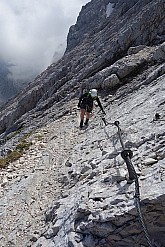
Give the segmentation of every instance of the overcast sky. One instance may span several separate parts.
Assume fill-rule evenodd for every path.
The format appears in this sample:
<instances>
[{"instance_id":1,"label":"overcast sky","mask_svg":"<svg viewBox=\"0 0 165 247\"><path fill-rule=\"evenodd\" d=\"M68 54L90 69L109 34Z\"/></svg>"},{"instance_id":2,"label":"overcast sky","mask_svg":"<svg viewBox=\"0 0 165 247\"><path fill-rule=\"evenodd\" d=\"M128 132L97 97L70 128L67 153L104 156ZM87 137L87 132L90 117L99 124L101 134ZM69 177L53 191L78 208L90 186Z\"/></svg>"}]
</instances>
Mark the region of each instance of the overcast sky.
<instances>
[{"instance_id":1,"label":"overcast sky","mask_svg":"<svg viewBox=\"0 0 165 247\"><path fill-rule=\"evenodd\" d=\"M55 52L63 52L65 48L67 35L70 26L75 23L82 6L91 0L0 0L0 58L2 58L6 61L15 64L13 72L17 75L35 74L39 73L47 67L52 61L53 56Z\"/></svg>"}]
</instances>

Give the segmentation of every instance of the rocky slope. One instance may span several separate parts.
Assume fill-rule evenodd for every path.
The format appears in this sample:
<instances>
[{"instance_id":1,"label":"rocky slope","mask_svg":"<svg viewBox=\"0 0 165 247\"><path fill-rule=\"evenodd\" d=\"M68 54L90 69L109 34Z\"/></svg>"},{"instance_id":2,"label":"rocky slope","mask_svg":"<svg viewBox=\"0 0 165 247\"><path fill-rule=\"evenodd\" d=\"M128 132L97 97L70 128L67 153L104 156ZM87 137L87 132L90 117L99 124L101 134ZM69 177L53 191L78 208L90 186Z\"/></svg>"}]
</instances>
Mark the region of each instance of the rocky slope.
<instances>
[{"instance_id":1,"label":"rocky slope","mask_svg":"<svg viewBox=\"0 0 165 247\"><path fill-rule=\"evenodd\" d=\"M30 148L25 151L22 157L0 170L1 196L0 202L1 230L0 240L1 246L34 247L121 247L164 246L165 238L165 197L164 193L165 185L165 166L164 162L165 154L164 128L165 116L164 110L165 98L165 45L164 40L165 2L161 0L153 1L126 1L122 0L114 1L98 1L94 0L83 7L75 26L71 28L68 37L68 47L64 56L58 63L51 65L24 90L1 110L0 130L1 134L1 155L8 157L12 150L23 144L25 139ZM88 129L79 130L79 114L77 107L78 96L83 88L87 89L92 87L98 88L100 97L106 112L106 120L109 124L105 127L98 109L95 108ZM141 207L151 241L149 245L139 220L134 198L135 188L135 183L127 184L128 176L127 167L120 154L122 149L117 132L117 128L113 123L119 121L125 148L133 151L132 162L138 176L140 187ZM160 118L153 122L156 113L160 113Z\"/></svg>"}]
</instances>

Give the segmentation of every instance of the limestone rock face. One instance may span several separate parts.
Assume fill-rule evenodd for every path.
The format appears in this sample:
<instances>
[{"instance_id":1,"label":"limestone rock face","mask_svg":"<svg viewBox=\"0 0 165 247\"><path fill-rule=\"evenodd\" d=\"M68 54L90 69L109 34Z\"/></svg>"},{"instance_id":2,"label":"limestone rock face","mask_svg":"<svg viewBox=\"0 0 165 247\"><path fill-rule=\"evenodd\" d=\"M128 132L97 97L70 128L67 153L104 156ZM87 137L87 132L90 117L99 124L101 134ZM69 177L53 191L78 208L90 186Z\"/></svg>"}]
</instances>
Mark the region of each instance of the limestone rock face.
<instances>
[{"instance_id":1,"label":"limestone rock face","mask_svg":"<svg viewBox=\"0 0 165 247\"><path fill-rule=\"evenodd\" d=\"M81 11L77 19L77 23L75 25L71 26L68 34L67 43L67 47L66 51L70 51L71 50L81 43L82 43L84 39L90 35L95 30L105 21L106 17L106 8L110 2L109 0L105 0L97 1L94 0L83 6Z\"/></svg>"},{"instance_id":2,"label":"limestone rock face","mask_svg":"<svg viewBox=\"0 0 165 247\"><path fill-rule=\"evenodd\" d=\"M93 0L83 8L75 26L71 28L68 38L68 48L62 59L56 63L50 66L1 110L0 117L0 214L1 218L0 227L0 238L1 246L26 247L140 247L163 247L165 242L165 132L164 128L165 118L165 47L164 36L165 4L164 0L149 1L145 0L133 1L120 0L100 1ZM98 107L94 106L87 128L79 129L80 116L77 107L78 99L81 92L96 87L106 115L102 116ZM126 157L129 162L128 153L137 177L135 181L129 179L128 165L122 157ZM138 197L140 201L140 209L145 221L146 232L139 220ZM20 149L22 154L15 159L14 154L20 154ZM139 184L137 197L137 178ZM23 144L27 148L22 152ZM120 129L116 128L118 121ZM122 155L123 148L126 153Z\"/></svg>"},{"instance_id":3,"label":"limestone rock face","mask_svg":"<svg viewBox=\"0 0 165 247\"><path fill-rule=\"evenodd\" d=\"M126 0L110 0L102 1L93 0L82 8L76 24L70 28L67 41L68 41L67 50L65 51L69 51L85 41L86 42L88 38L96 37L98 32L102 32L102 43L104 40L104 49L107 44L107 34L108 32L110 45L114 48L114 45L120 47L123 52L128 44L137 45L149 44L149 43L159 41L159 34L163 34L164 15L160 8L162 3L164 5L163 1L158 1L154 2L151 0L146 0L142 1L134 0L133 1L129 0L125 1ZM158 11L160 11L160 16L158 17L156 13ZM110 6L111 10L107 15L107 11ZM95 44L95 39L93 39L93 44ZM122 38L124 33L124 39ZM115 45L114 40L117 44Z\"/></svg>"}]
</instances>

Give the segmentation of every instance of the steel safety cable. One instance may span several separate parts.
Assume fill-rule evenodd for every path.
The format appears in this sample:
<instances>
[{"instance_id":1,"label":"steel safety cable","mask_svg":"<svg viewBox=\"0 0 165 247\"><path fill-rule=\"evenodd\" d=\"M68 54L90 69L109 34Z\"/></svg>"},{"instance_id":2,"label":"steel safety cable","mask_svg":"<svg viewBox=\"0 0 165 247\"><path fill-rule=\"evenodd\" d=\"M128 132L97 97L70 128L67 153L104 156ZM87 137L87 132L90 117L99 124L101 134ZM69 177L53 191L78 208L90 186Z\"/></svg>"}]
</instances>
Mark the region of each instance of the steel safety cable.
<instances>
[{"instance_id":1,"label":"steel safety cable","mask_svg":"<svg viewBox=\"0 0 165 247\"><path fill-rule=\"evenodd\" d=\"M138 213L139 220L143 228L144 233L148 243L150 247L153 247L146 225L144 218L142 214L140 202L140 197L139 182L137 174L134 168L131 160L130 157L128 157L130 168L131 169L135 179L134 181L135 183L135 196L134 194L136 208Z\"/></svg>"},{"instance_id":2,"label":"steel safety cable","mask_svg":"<svg viewBox=\"0 0 165 247\"><path fill-rule=\"evenodd\" d=\"M132 163L131 159L133 155L133 152L130 150L125 149L125 146L123 141L122 138L121 130L119 126L119 121L115 121L114 124L118 129L118 134L121 145L123 150L121 153L121 155L125 162L126 163L129 175L129 178L128 183L135 183L135 195L134 193L135 204L140 222L143 229L143 231L149 247L154 247L150 238L146 225L142 212L140 202L140 195L139 182L137 174ZM103 121L106 127L109 123L104 119L106 118L102 118Z\"/></svg>"},{"instance_id":3,"label":"steel safety cable","mask_svg":"<svg viewBox=\"0 0 165 247\"><path fill-rule=\"evenodd\" d=\"M135 200L135 204L137 209L139 220L142 226L146 239L148 243L149 247L154 247L151 240L147 229L146 224L143 217L140 202L140 196L139 183L137 174L132 163L131 159L133 155L132 151L130 150L126 150L125 147L124 143L122 139L121 132L121 130L119 126L119 121L115 121L114 123L115 125L118 129L118 134L122 148L123 148L123 150L121 154L122 157L126 163L128 169L129 175L129 180L135 183L135 194L134 196Z\"/></svg>"},{"instance_id":4,"label":"steel safety cable","mask_svg":"<svg viewBox=\"0 0 165 247\"><path fill-rule=\"evenodd\" d=\"M146 239L148 243L149 247L153 247L153 245L150 238L146 225L142 212L140 202L140 196L139 183L137 175L132 163L131 159L129 158L128 157L130 164L130 168L131 168L134 175L135 181L134 179L135 185L135 193L134 197L135 201L135 205L138 213L139 220L142 226Z\"/></svg>"}]
</instances>

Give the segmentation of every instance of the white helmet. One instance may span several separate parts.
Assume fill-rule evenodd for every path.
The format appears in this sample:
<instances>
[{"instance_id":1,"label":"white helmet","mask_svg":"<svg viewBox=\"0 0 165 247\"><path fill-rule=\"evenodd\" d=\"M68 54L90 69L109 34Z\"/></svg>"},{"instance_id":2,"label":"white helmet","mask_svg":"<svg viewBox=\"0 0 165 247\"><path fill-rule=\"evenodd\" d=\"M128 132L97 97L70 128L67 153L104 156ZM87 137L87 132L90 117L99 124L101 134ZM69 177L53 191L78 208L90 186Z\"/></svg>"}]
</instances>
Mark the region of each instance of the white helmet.
<instances>
[{"instance_id":1,"label":"white helmet","mask_svg":"<svg viewBox=\"0 0 165 247\"><path fill-rule=\"evenodd\" d=\"M97 90L95 89L91 89L89 93L90 93L91 97L97 97Z\"/></svg>"}]
</instances>

